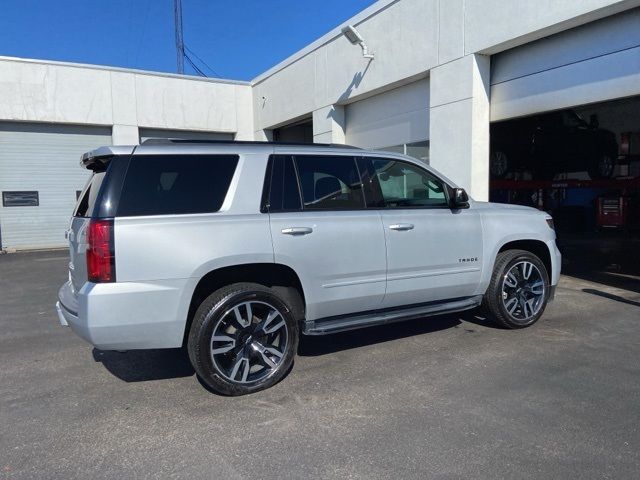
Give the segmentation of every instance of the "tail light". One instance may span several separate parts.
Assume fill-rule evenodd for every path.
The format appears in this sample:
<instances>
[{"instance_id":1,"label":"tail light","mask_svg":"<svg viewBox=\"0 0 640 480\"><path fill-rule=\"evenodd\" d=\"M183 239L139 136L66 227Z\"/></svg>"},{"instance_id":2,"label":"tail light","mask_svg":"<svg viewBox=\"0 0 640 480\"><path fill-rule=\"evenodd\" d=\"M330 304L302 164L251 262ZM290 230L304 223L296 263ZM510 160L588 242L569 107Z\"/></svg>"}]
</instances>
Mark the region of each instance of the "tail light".
<instances>
[{"instance_id":1,"label":"tail light","mask_svg":"<svg viewBox=\"0 0 640 480\"><path fill-rule=\"evenodd\" d=\"M88 280L95 283L102 283L115 282L115 260L114 237L114 223L113 219L92 219L89 224L87 240L88 246L86 255L87 263Z\"/></svg>"}]
</instances>

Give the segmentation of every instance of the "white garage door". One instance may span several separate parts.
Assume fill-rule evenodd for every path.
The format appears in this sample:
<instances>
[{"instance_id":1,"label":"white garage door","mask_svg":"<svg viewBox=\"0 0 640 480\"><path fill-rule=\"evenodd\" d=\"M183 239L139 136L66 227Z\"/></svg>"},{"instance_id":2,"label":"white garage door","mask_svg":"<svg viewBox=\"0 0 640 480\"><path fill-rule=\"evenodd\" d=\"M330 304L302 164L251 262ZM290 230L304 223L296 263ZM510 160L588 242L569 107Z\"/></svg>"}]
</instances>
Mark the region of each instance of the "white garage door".
<instances>
[{"instance_id":1,"label":"white garage door","mask_svg":"<svg viewBox=\"0 0 640 480\"><path fill-rule=\"evenodd\" d=\"M150 129L140 128L140 141L142 142L148 139L164 139L168 138L200 140L234 140L234 134L228 133L207 132L197 131L174 130L154 129Z\"/></svg>"},{"instance_id":2,"label":"white garage door","mask_svg":"<svg viewBox=\"0 0 640 480\"><path fill-rule=\"evenodd\" d=\"M345 116L346 126L346 144L366 148L383 148L426 141L429 134L429 80L425 79L353 103L346 106Z\"/></svg>"},{"instance_id":3,"label":"white garage door","mask_svg":"<svg viewBox=\"0 0 640 480\"><path fill-rule=\"evenodd\" d=\"M640 94L640 8L637 8L495 55L492 59L491 94L491 120L496 121L551 110L598 102Z\"/></svg>"},{"instance_id":4,"label":"white garage door","mask_svg":"<svg viewBox=\"0 0 640 480\"><path fill-rule=\"evenodd\" d=\"M62 246L66 244L64 234L76 201L76 192L82 189L89 175L88 171L78 165L82 153L100 146L111 144L111 128L50 125L40 124L0 123L0 190L2 197L0 208L0 236L3 248L37 248Z\"/></svg>"}]
</instances>

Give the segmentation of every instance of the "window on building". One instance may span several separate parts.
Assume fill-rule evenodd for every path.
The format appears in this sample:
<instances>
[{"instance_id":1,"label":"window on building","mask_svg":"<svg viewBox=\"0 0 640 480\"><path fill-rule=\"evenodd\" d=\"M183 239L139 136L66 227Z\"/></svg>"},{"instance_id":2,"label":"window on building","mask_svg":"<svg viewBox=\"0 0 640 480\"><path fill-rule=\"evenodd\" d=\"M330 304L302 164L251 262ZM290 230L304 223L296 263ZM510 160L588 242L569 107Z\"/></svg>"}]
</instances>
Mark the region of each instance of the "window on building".
<instances>
[{"instance_id":1,"label":"window on building","mask_svg":"<svg viewBox=\"0 0 640 480\"><path fill-rule=\"evenodd\" d=\"M412 157L422 161L427 164L429 164L429 140L398 145L381 148L379 150L387 151L391 152L404 154Z\"/></svg>"},{"instance_id":2,"label":"window on building","mask_svg":"<svg viewBox=\"0 0 640 480\"><path fill-rule=\"evenodd\" d=\"M405 145L405 154L412 157L422 161L426 164L429 164L429 141L418 142L410 143Z\"/></svg>"},{"instance_id":3,"label":"window on building","mask_svg":"<svg viewBox=\"0 0 640 480\"><path fill-rule=\"evenodd\" d=\"M39 195L38 191L2 191L2 197L3 207L35 206L39 206Z\"/></svg>"}]
</instances>

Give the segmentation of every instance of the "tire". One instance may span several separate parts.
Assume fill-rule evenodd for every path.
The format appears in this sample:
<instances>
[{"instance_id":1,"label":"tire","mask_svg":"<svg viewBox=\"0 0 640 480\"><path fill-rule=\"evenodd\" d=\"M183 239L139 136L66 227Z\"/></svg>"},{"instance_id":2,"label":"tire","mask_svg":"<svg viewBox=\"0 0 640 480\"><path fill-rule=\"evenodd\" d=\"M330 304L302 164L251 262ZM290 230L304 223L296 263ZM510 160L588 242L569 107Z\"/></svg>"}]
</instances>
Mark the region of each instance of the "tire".
<instances>
[{"instance_id":1,"label":"tire","mask_svg":"<svg viewBox=\"0 0 640 480\"><path fill-rule=\"evenodd\" d=\"M594 180L599 179L608 179L612 177L615 170L615 156L611 154L607 153L601 153L598 157L593 163L592 167L588 171L590 178Z\"/></svg>"},{"instance_id":2,"label":"tire","mask_svg":"<svg viewBox=\"0 0 640 480\"><path fill-rule=\"evenodd\" d=\"M263 285L250 283L237 283L222 288L209 295L200 305L195 313L189 334L187 346L190 360L200 379L215 392L225 395L234 396L252 393L271 387L283 378L292 367L298 344L299 327L290 307L281 294Z\"/></svg>"},{"instance_id":3,"label":"tire","mask_svg":"<svg viewBox=\"0 0 640 480\"><path fill-rule=\"evenodd\" d=\"M510 160L508 156L504 151L498 149L496 150L492 150L490 156L490 170L491 178L504 178L509 172L511 167Z\"/></svg>"},{"instance_id":4,"label":"tire","mask_svg":"<svg viewBox=\"0 0 640 480\"><path fill-rule=\"evenodd\" d=\"M512 329L524 328L534 324L544 313L550 292L548 272L540 259L532 253L524 250L508 250L498 254L489 286L483 298L482 306L492 319L499 325L505 328ZM525 277L528 270L529 277ZM530 269L529 265L535 267ZM516 286L512 286L515 282Z\"/></svg>"}]
</instances>

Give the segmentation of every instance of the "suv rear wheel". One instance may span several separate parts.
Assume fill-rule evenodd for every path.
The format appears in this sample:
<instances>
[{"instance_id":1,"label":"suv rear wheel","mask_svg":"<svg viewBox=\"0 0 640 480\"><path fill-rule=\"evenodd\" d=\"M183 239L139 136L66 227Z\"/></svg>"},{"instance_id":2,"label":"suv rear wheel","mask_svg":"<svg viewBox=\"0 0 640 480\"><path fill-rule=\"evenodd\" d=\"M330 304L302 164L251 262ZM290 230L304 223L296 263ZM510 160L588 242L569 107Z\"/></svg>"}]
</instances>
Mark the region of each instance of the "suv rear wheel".
<instances>
[{"instance_id":1,"label":"suv rear wheel","mask_svg":"<svg viewBox=\"0 0 640 480\"><path fill-rule=\"evenodd\" d=\"M508 250L498 254L490 283L483 299L483 306L498 324L506 328L512 329L523 328L534 324L542 315L546 306L549 295L549 278L545 266L537 256L530 252L522 250Z\"/></svg>"},{"instance_id":2,"label":"suv rear wheel","mask_svg":"<svg viewBox=\"0 0 640 480\"><path fill-rule=\"evenodd\" d=\"M283 378L292 366L298 343L298 325L288 304L273 290L262 285L249 283L237 283L217 290L206 298L196 311L188 338L188 351L191 362L197 374L214 391L227 395L241 395L269 388Z\"/></svg>"}]
</instances>

